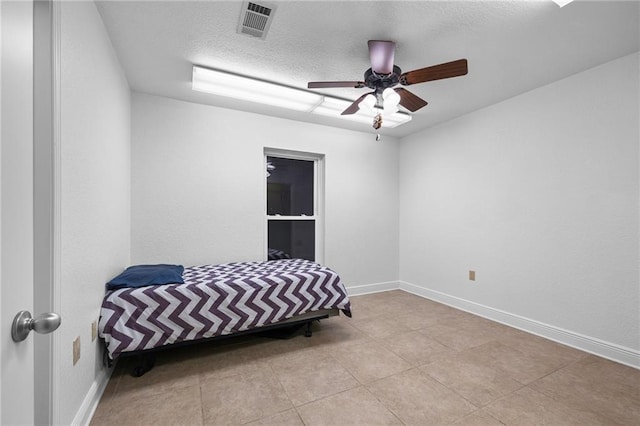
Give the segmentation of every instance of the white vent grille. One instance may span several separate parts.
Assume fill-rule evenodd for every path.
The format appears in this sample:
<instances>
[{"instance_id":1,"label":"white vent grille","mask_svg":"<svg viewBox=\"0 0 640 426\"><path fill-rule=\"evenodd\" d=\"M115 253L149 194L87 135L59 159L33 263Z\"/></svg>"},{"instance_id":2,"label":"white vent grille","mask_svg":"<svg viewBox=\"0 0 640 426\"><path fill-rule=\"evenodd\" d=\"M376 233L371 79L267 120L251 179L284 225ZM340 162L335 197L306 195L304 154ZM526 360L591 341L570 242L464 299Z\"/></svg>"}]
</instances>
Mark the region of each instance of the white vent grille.
<instances>
[{"instance_id":1,"label":"white vent grille","mask_svg":"<svg viewBox=\"0 0 640 426\"><path fill-rule=\"evenodd\" d=\"M238 33L247 34L258 38L265 39L268 30L272 21L276 6L269 4L262 3L262 4L246 1L243 4L237 31Z\"/></svg>"}]
</instances>

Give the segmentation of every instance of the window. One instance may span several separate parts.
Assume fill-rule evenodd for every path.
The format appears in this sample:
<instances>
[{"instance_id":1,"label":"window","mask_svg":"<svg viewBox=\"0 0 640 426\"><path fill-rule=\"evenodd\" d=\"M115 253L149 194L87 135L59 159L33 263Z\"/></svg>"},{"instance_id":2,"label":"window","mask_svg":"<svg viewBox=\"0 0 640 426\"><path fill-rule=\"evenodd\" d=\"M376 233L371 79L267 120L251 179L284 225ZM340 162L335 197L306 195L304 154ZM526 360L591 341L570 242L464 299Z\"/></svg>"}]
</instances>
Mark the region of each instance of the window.
<instances>
[{"instance_id":1,"label":"window","mask_svg":"<svg viewBox=\"0 0 640 426\"><path fill-rule=\"evenodd\" d=\"M321 197L323 157L319 155L276 150L265 150L266 188L266 227L267 259L283 257L300 258L322 262L322 236Z\"/></svg>"}]
</instances>

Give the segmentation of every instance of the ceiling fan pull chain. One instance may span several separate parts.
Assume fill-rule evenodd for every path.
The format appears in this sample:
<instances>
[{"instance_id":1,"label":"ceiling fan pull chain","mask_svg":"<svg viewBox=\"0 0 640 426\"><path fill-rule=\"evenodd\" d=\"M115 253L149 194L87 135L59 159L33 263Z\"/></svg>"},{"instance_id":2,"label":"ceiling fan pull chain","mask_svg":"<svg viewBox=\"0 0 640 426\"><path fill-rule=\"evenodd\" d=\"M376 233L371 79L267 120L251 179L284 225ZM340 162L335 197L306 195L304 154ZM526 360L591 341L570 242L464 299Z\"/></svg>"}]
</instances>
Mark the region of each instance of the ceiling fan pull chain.
<instances>
[{"instance_id":1,"label":"ceiling fan pull chain","mask_svg":"<svg viewBox=\"0 0 640 426\"><path fill-rule=\"evenodd\" d=\"M383 114L379 113L374 117L373 124L373 128L377 130L382 126L382 115Z\"/></svg>"}]
</instances>

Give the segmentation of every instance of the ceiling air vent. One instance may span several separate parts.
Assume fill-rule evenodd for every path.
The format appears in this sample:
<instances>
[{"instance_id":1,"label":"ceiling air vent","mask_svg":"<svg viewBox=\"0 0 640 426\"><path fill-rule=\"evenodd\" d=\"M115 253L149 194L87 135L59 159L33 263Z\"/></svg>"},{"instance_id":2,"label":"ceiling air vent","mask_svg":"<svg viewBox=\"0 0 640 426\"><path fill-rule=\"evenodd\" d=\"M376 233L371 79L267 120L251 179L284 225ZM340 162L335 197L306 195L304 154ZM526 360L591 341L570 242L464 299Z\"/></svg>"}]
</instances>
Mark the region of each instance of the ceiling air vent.
<instances>
[{"instance_id":1,"label":"ceiling air vent","mask_svg":"<svg viewBox=\"0 0 640 426\"><path fill-rule=\"evenodd\" d=\"M272 21L276 6L263 3L262 4L246 1L243 4L237 31L239 33L246 34L263 39L264 39Z\"/></svg>"}]
</instances>

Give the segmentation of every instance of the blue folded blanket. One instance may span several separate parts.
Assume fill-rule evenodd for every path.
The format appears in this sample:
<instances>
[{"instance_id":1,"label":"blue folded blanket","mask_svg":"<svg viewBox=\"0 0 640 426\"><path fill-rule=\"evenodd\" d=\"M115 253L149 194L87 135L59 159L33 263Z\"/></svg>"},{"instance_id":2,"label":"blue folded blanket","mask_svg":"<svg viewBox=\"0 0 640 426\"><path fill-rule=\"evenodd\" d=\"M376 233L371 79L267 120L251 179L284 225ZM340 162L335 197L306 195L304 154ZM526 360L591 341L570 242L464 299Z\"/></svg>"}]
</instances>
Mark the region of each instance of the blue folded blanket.
<instances>
[{"instance_id":1,"label":"blue folded blanket","mask_svg":"<svg viewBox=\"0 0 640 426\"><path fill-rule=\"evenodd\" d=\"M158 265L138 265L129 267L124 271L106 284L107 290L113 290L123 288L134 288L154 285L177 284L184 283L182 276L184 269L182 265L157 264Z\"/></svg>"}]
</instances>

